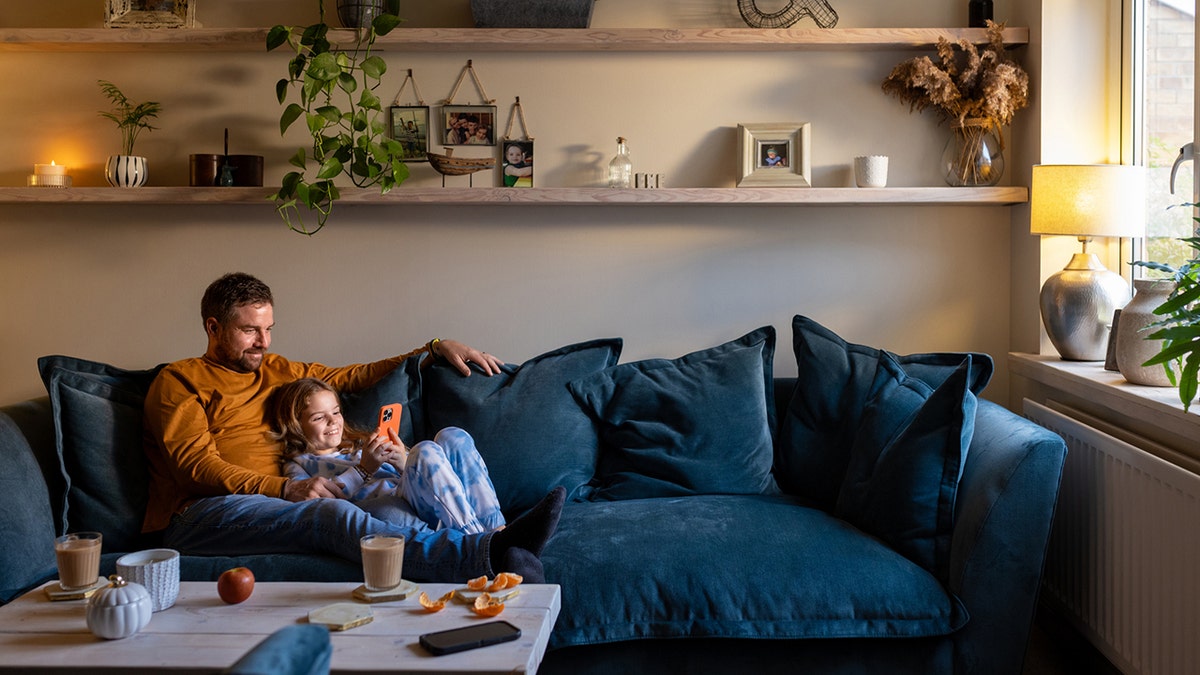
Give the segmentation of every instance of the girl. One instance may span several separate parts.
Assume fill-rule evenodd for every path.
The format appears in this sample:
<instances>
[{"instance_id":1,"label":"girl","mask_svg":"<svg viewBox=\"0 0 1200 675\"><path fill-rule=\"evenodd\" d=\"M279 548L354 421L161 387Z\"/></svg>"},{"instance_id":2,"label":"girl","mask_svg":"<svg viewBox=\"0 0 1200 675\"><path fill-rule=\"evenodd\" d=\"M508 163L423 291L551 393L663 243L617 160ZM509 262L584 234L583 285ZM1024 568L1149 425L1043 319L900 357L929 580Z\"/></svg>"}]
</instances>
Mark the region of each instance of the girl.
<instances>
[{"instance_id":1,"label":"girl","mask_svg":"<svg viewBox=\"0 0 1200 675\"><path fill-rule=\"evenodd\" d=\"M270 422L274 438L283 444L285 476L300 480L316 476L327 477L339 485L348 499L368 511L395 507L395 500L402 500L433 529L446 528L473 534L502 528L506 524L485 464L469 433L451 426L439 432L432 441L422 441L409 450L398 437L382 438L346 426L337 394L331 386L316 378L303 378L279 387L270 410Z\"/></svg>"}]
</instances>

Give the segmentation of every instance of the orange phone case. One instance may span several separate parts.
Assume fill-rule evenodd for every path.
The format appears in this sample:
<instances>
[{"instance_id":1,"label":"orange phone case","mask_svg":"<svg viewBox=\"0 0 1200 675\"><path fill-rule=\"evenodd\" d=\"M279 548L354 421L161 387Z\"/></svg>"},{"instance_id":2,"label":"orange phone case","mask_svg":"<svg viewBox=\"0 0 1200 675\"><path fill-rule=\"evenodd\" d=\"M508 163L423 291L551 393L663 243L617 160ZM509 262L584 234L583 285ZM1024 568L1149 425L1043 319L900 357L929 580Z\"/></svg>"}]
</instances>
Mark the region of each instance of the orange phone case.
<instances>
[{"instance_id":1,"label":"orange phone case","mask_svg":"<svg viewBox=\"0 0 1200 675\"><path fill-rule=\"evenodd\" d=\"M398 403L383 406L380 410L378 428L377 426L376 435L388 438L387 430L390 429L399 436L400 425L402 409L402 405Z\"/></svg>"}]
</instances>

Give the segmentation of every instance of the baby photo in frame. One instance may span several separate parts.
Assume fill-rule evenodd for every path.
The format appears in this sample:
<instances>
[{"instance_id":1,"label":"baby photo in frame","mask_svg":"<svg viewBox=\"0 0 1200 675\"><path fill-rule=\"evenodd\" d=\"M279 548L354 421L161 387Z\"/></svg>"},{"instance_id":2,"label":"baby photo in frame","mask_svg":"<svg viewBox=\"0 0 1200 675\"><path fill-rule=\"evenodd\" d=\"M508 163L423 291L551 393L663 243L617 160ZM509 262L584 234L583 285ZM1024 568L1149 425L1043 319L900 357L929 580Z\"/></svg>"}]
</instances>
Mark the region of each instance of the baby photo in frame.
<instances>
[{"instance_id":1,"label":"baby photo in frame","mask_svg":"<svg viewBox=\"0 0 1200 675\"><path fill-rule=\"evenodd\" d=\"M739 125L739 168L737 186L782 187L811 187L811 125L807 123L751 123Z\"/></svg>"},{"instance_id":2,"label":"baby photo in frame","mask_svg":"<svg viewBox=\"0 0 1200 675\"><path fill-rule=\"evenodd\" d=\"M391 114L392 138L401 144L403 150L402 159L406 162L420 162L427 161L427 154L429 146L429 135L430 107L416 105L414 106L391 106L390 110Z\"/></svg>"},{"instance_id":3,"label":"baby photo in frame","mask_svg":"<svg viewBox=\"0 0 1200 675\"><path fill-rule=\"evenodd\" d=\"M504 140L502 144L502 177L504 187L533 187L533 140Z\"/></svg>"},{"instance_id":4,"label":"baby photo in frame","mask_svg":"<svg viewBox=\"0 0 1200 675\"><path fill-rule=\"evenodd\" d=\"M472 145L496 146L496 116L497 108L493 105L446 105L442 107L443 137L443 144L449 146Z\"/></svg>"}]
</instances>

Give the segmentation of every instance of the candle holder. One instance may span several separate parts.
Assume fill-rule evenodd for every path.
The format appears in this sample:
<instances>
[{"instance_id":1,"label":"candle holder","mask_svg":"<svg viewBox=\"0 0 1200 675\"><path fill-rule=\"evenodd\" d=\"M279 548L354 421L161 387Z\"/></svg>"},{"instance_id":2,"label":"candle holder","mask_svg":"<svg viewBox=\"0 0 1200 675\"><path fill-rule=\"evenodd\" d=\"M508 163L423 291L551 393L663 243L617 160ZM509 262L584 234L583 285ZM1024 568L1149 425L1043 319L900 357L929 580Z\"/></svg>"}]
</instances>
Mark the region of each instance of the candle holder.
<instances>
[{"instance_id":1,"label":"candle holder","mask_svg":"<svg viewBox=\"0 0 1200 675\"><path fill-rule=\"evenodd\" d=\"M27 185L31 187L40 187L69 188L72 184L72 178L68 175L28 175Z\"/></svg>"}]
</instances>

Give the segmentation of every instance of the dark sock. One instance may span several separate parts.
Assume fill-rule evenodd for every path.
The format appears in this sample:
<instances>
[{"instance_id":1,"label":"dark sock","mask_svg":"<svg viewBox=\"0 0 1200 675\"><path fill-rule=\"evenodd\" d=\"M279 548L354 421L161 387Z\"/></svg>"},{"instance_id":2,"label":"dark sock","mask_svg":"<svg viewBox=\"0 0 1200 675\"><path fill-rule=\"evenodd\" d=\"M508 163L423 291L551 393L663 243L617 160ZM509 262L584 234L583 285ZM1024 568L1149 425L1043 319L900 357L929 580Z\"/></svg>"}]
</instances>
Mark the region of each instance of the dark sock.
<instances>
[{"instance_id":1,"label":"dark sock","mask_svg":"<svg viewBox=\"0 0 1200 675\"><path fill-rule=\"evenodd\" d=\"M540 557L546 542L555 531L565 502L566 490L560 486L550 492L532 508L492 536L490 544L490 559L495 570L498 563L502 565L507 551L512 548L524 549L535 557Z\"/></svg>"},{"instance_id":2,"label":"dark sock","mask_svg":"<svg viewBox=\"0 0 1200 675\"><path fill-rule=\"evenodd\" d=\"M509 572L521 575L524 583L545 584L544 568L539 558L532 553L522 548L510 547L504 554L501 566L496 572Z\"/></svg>"}]
</instances>

